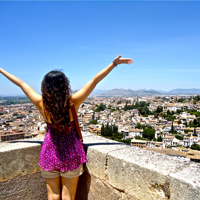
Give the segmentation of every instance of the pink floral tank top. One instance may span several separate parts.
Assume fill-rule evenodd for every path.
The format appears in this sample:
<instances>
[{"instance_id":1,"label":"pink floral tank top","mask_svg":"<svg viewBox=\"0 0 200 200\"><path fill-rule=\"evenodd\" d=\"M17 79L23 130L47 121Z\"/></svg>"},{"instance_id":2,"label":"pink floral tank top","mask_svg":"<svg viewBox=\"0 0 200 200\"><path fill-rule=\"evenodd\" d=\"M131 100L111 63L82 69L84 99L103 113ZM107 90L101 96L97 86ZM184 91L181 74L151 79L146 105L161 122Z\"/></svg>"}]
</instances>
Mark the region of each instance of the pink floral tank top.
<instances>
[{"instance_id":1,"label":"pink floral tank top","mask_svg":"<svg viewBox=\"0 0 200 200\"><path fill-rule=\"evenodd\" d=\"M47 132L43 143L41 148L39 166L40 164L41 168L47 171L62 171L62 172L74 170L78 168L81 164L86 162L88 161L86 157L83 145L78 136L78 134L76 130L75 121L71 122L71 131L68 133L59 133L55 131L52 127L50 123L47 123Z\"/></svg>"}]
</instances>

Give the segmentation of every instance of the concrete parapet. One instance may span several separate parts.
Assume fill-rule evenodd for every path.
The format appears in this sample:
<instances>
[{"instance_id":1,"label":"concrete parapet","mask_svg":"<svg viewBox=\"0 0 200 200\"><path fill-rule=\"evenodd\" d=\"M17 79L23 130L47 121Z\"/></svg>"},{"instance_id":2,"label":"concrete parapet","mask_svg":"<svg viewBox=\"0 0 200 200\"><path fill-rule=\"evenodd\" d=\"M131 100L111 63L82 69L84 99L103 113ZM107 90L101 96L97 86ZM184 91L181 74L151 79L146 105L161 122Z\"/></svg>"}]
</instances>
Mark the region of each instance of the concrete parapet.
<instances>
[{"instance_id":1,"label":"concrete parapet","mask_svg":"<svg viewBox=\"0 0 200 200\"><path fill-rule=\"evenodd\" d=\"M88 133L83 133L84 142L84 146L87 154L88 162L85 166L85 172L80 178L77 193L77 199L86 200L106 200L110 199L115 200L121 199L122 200L128 199L133 200L149 200L153 199L160 200L168 199L179 200L195 200L200 199L200 164L192 162L189 159L173 157L139 148L127 145ZM39 159L39 154L43 138L36 138L8 143L0 143L0 199L42 199L46 199L46 192L44 180L39 174L40 169L38 165Z\"/></svg>"}]
</instances>

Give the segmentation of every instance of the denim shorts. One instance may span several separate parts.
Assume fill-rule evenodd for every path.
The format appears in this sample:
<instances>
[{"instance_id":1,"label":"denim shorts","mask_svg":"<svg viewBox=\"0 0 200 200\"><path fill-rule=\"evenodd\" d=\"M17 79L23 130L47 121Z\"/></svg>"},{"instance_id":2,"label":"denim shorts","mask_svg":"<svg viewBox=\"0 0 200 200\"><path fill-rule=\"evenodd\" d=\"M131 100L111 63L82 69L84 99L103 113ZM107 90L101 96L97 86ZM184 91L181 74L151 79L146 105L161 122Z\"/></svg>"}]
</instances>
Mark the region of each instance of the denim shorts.
<instances>
[{"instance_id":1,"label":"denim shorts","mask_svg":"<svg viewBox=\"0 0 200 200\"><path fill-rule=\"evenodd\" d=\"M83 164L81 164L77 169L70 171L63 172L59 171L46 171L42 169L41 168L41 173L44 178L55 178L61 176L61 177L70 178L74 178L79 176L83 174L84 170L83 168Z\"/></svg>"}]
</instances>

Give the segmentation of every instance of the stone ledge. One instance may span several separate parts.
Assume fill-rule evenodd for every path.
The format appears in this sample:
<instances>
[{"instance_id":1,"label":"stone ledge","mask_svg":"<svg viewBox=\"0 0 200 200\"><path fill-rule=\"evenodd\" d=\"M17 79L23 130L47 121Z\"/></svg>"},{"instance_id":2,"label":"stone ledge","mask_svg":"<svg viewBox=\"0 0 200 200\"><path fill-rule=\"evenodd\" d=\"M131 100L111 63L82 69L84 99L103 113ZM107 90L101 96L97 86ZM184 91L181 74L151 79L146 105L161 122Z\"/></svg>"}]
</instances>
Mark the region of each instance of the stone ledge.
<instances>
[{"instance_id":1,"label":"stone ledge","mask_svg":"<svg viewBox=\"0 0 200 200\"><path fill-rule=\"evenodd\" d=\"M184 158L173 157L139 148L127 145L98 136L88 135L84 140L87 151L88 162L87 165L89 171L95 176L105 181L118 190L138 199L180 199L195 200L200 199L200 164L192 162L188 159Z\"/></svg>"},{"instance_id":2,"label":"stone ledge","mask_svg":"<svg viewBox=\"0 0 200 200\"><path fill-rule=\"evenodd\" d=\"M0 181L4 181L14 177L17 176L21 176L38 171L41 171L39 164L38 166L39 160L39 155L41 147L44 137L42 138L27 139L25 140L15 141L3 143L0 143L0 170L1 174L0 177Z\"/></svg>"},{"instance_id":3,"label":"stone ledge","mask_svg":"<svg viewBox=\"0 0 200 200\"><path fill-rule=\"evenodd\" d=\"M100 193L97 191L98 179L102 189L105 184L105 194L98 197L97 199L106 199L107 191L113 189L116 195L116 199L156 199L191 200L189 199L195 200L200 199L200 165L184 158L178 158L165 155L139 148L131 146L88 133L83 132L84 146L86 150L88 161L86 165L88 171L88 175L96 177L96 183L91 182L88 192L93 195L88 195L89 199L93 200L95 192ZM39 154L43 138L36 138L7 143L0 143L0 169L1 173L0 178L0 182L10 179L17 176L22 176L40 171L39 163Z\"/></svg>"}]
</instances>

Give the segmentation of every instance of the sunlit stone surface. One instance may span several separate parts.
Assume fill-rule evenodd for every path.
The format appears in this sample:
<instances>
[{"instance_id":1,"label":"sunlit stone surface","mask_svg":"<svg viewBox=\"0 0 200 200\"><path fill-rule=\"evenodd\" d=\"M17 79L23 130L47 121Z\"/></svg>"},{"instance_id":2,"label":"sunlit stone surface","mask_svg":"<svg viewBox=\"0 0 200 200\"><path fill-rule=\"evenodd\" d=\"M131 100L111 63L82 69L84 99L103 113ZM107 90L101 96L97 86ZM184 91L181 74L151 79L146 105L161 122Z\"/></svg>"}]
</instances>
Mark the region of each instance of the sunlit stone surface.
<instances>
[{"instance_id":1,"label":"sunlit stone surface","mask_svg":"<svg viewBox=\"0 0 200 200\"><path fill-rule=\"evenodd\" d=\"M136 200L140 199L147 200L153 199L158 200L168 199L179 200L196 200L200 199L200 165L184 158L177 158L130 146L98 136L87 133L83 133L84 137L84 144L89 162L85 166L85 172L80 178L77 193L77 199L84 200L110 199L115 200L121 199ZM40 167L38 166L39 154L43 138L35 138L27 140L9 143L0 143L0 199L47 199L44 179L40 176Z\"/></svg>"}]
</instances>

